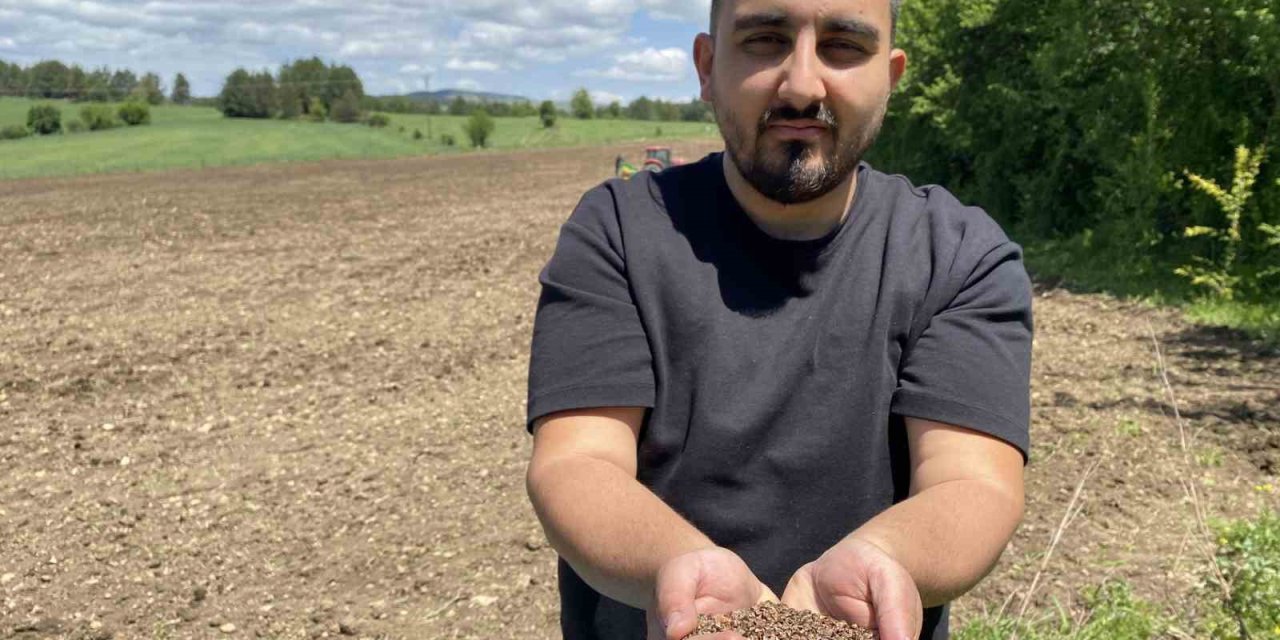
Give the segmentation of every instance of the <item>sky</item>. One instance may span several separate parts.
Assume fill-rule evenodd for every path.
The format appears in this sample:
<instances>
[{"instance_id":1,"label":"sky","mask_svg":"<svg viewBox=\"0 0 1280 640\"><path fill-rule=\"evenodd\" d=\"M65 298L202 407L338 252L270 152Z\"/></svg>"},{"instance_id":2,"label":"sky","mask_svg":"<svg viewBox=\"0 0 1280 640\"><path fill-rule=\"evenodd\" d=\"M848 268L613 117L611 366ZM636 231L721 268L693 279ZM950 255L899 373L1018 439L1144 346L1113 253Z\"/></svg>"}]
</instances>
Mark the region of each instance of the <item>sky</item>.
<instances>
[{"instance_id":1,"label":"sky","mask_svg":"<svg viewBox=\"0 0 1280 640\"><path fill-rule=\"evenodd\" d=\"M694 35L706 29L710 0L376 0L343 2L327 0L0 0L0 59L26 66L48 58L88 68L102 66L158 73L169 87L176 72L186 73L195 96L215 96L227 74L238 67L276 71L283 62L317 55L326 61L353 66L369 94L391 95L423 90L459 88L520 95L533 99L565 100L579 87L587 87L599 104L646 96L686 102L699 92L690 54Z\"/></svg>"}]
</instances>

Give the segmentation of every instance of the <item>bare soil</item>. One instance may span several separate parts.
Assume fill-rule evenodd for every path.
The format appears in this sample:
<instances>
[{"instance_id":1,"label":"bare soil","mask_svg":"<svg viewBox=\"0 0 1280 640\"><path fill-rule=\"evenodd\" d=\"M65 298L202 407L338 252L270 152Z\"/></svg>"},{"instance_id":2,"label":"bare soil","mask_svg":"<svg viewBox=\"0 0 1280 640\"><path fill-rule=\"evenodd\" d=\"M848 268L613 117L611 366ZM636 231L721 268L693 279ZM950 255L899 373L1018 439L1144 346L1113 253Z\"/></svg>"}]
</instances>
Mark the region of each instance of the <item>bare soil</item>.
<instances>
[{"instance_id":1,"label":"bare soil","mask_svg":"<svg viewBox=\"0 0 1280 640\"><path fill-rule=\"evenodd\" d=\"M523 470L531 445L523 427L527 354L539 270L553 249L558 228L583 192L609 175L617 153L637 153L631 146L0 183L0 637L545 638L558 636L554 560L524 495ZM1041 581L1030 615L1048 614L1055 598L1071 611L1079 588L1118 576L1180 614L1203 566L1180 480L1194 480L1211 514L1240 517L1278 499L1264 487L1280 469L1280 354L1234 333L1186 324L1172 311L1049 287L1038 291L1033 440L1026 521L993 576L956 604L957 622L984 610L1017 609L1085 468L1098 463L1083 492L1084 511L1068 528ZM1184 464L1168 395L1158 376L1152 336L1166 349L1172 386L1188 428L1190 463ZM695 158L716 147L709 143L676 145L680 155Z\"/></svg>"}]
</instances>

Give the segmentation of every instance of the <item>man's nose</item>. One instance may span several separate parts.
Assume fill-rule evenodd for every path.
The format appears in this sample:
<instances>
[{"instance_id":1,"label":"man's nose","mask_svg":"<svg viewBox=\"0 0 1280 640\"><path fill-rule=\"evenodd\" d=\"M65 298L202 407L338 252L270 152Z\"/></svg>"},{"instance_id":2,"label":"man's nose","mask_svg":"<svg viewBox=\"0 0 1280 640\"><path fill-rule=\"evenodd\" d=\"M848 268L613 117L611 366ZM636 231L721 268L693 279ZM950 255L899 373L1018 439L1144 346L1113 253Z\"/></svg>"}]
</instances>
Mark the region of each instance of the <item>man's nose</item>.
<instances>
[{"instance_id":1,"label":"man's nose","mask_svg":"<svg viewBox=\"0 0 1280 640\"><path fill-rule=\"evenodd\" d=\"M822 72L822 64L816 52L816 44L806 37L801 37L797 41L791 54L785 63L784 76L778 91L780 100L799 110L802 110L825 99L826 93Z\"/></svg>"}]
</instances>

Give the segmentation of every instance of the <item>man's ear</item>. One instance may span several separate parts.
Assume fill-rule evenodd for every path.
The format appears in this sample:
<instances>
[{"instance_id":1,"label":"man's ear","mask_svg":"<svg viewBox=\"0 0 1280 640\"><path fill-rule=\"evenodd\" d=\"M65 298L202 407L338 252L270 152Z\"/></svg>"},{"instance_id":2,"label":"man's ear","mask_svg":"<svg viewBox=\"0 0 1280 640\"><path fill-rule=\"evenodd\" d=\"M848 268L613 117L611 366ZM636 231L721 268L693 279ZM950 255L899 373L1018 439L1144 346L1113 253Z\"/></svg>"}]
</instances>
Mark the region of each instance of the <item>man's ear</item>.
<instances>
[{"instance_id":1,"label":"man's ear","mask_svg":"<svg viewBox=\"0 0 1280 640\"><path fill-rule=\"evenodd\" d=\"M708 33L701 33L695 38L693 50L693 58L698 73L701 93L700 98L705 102L712 103L711 76L714 58L715 41Z\"/></svg>"},{"instance_id":2,"label":"man's ear","mask_svg":"<svg viewBox=\"0 0 1280 640\"><path fill-rule=\"evenodd\" d=\"M890 54L891 89L896 89L908 66L908 57L905 51L901 49L893 49Z\"/></svg>"}]
</instances>

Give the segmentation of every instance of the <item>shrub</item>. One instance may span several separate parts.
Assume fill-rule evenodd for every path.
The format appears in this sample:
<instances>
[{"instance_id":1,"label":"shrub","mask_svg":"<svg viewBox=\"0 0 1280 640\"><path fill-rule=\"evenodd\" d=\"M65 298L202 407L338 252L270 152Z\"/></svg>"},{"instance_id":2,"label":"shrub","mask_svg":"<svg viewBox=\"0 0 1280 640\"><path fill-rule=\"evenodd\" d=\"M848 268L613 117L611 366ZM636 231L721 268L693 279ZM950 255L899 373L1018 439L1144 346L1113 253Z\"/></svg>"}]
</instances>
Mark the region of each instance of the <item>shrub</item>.
<instances>
[{"instance_id":1,"label":"shrub","mask_svg":"<svg viewBox=\"0 0 1280 640\"><path fill-rule=\"evenodd\" d=\"M442 133L440 137L440 141L442 145L446 146L451 147L456 145L456 139L454 135L449 133Z\"/></svg>"},{"instance_id":2,"label":"shrub","mask_svg":"<svg viewBox=\"0 0 1280 640\"><path fill-rule=\"evenodd\" d=\"M79 120L71 120L66 123L64 130L65 132L71 134L81 133L86 130L83 122Z\"/></svg>"},{"instance_id":3,"label":"shrub","mask_svg":"<svg viewBox=\"0 0 1280 640\"><path fill-rule=\"evenodd\" d=\"M311 97L306 114L307 119L313 122L324 122L327 118L327 111L321 99L317 97Z\"/></svg>"},{"instance_id":4,"label":"shrub","mask_svg":"<svg viewBox=\"0 0 1280 640\"><path fill-rule=\"evenodd\" d=\"M414 140L419 141L423 139L424 137L423 133L418 129L414 129L412 136Z\"/></svg>"},{"instance_id":5,"label":"shrub","mask_svg":"<svg viewBox=\"0 0 1280 640\"><path fill-rule=\"evenodd\" d=\"M1218 568L1231 586L1230 599L1223 601L1220 591L1209 591L1220 603L1220 611L1209 617L1206 623L1207 637L1237 640L1243 637L1269 638L1275 629L1280 628L1280 608L1274 604L1280 601L1280 513L1265 512L1256 519L1232 522L1217 527L1219 536L1216 557ZM1248 636L1241 636L1241 624L1247 629ZM1270 484L1260 488L1275 491Z\"/></svg>"},{"instance_id":6,"label":"shrub","mask_svg":"<svg viewBox=\"0 0 1280 640\"><path fill-rule=\"evenodd\" d=\"M24 138L30 135L29 129L21 125L8 125L0 129L0 140L8 140Z\"/></svg>"},{"instance_id":7,"label":"shrub","mask_svg":"<svg viewBox=\"0 0 1280 640\"><path fill-rule=\"evenodd\" d=\"M465 126L465 131L474 147L481 148L487 146L487 143L495 128L495 124L492 118L485 112L481 110L477 110L470 117Z\"/></svg>"},{"instance_id":8,"label":"shrub","mask_svg":"<svg viewBox=\"0 0 1280 640\"><path fill-rule=\"evenodd\" d=\"M43 104L31 107L28 112L27 119L27 127L33 133L39 135L48 135L60 132L62 128L60 110L52 104Z\"/></svg>"},{"instance_id":9,"label":"shrub","mask_svg":"<svg viewBox=\"0 0 1280 640\"><path fill-rule=\"evenodd\" d=\"M370 115L367 120L368 126L375 128L386 128L390 123L390 118L384 114L376 113Z\"/></svg>"},{"instance_id":10,"label":"shrub","mask_svg":"<svg viewBox=\"0 0 1280 640\"><path fill-rule=\"evenodd\" d=\"M150 110L148 104L143 102L132 101L124 104L119 107L117 113L121 121L130 126L138 126L150 123Z\"/></svg>"},{"instance_id":11,"label":"shrub","mask_svg":"<svg viewBox=\"0 0 1280 640\"><path fill-rule=\"evenodd\" d=\"M110 129L119 126L119 122L116 118L116 114L109 105L94 104L82 107L80 114L81 119L90 131L94 131Z\"/></svg>"},{"instance_id":12,"label":"shrub","mask_svg":"<svg viewBox=\"0 0 1280 640\"><path fill-rule=\"evenodd\" d=\"M555 126L558 114L555 106L552 101L548 100L541 103L539 110L539 114L543 128L551 128Z\"/></svg>"},{"instance_id":13,"label":"shrub","mask_svg":"<svg viewBox=\"0 0 1280 640\"><path fill-rule=\"evenodd\" d=\"M354 123L359 121L361 113L358 96L351 90L349 90L332 103L329 114L331 119L337 122L344 123Z\"/></svg>"}]
</instances>

